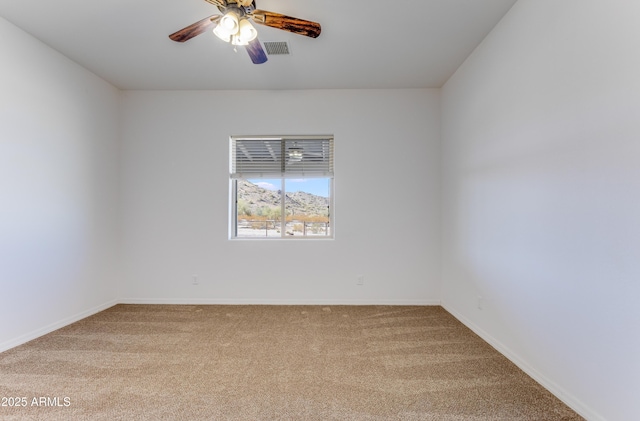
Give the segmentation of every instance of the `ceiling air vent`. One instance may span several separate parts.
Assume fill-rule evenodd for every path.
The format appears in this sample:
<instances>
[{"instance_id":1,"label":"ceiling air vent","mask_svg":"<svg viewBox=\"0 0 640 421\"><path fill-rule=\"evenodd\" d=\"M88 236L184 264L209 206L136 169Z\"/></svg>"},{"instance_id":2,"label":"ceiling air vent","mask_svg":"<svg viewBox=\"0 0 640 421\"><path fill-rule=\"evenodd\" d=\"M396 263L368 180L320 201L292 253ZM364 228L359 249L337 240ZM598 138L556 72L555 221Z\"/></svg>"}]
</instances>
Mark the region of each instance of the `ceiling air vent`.
<instances>
[{"instance_id":1,"label":"ceiling air vent","mask_svg":"<svg viewBox=\"0 0 640 421\"><path fill-rule=\"evenodd\" d=\"M287 42L264 42L263 44L268 55L289 55L290 51Z\"/></svg>"}]
</instances>

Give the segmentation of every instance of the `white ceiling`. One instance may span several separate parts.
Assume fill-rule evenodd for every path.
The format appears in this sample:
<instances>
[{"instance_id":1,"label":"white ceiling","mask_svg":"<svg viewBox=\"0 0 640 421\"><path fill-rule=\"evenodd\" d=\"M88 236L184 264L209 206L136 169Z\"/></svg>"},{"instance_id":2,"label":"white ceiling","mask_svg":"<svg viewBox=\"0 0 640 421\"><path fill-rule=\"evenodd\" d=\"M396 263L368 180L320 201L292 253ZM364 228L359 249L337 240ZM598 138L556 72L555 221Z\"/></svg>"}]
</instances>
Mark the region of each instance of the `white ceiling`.
<instances>
[{"instance_id":1,"label":"white ceiling","mask_svg":"<svg viewBox=\"0 0 640 421\"><path fill-rule=\"evenodd\" d=\"M517 0L255 0L258 8L322 23L322 35L313 39L256 24L261 41L287 41L293 54L286 56L270 56L267 63L255 66L241 46L237 51L208 32L182 44L171 41L168 35L205 17L219 13L217 8L202 0L0 0L0 15L73 60L121 89L308 89L373 88L421 88L440 87Z\"/></svg>"}]
</instances>

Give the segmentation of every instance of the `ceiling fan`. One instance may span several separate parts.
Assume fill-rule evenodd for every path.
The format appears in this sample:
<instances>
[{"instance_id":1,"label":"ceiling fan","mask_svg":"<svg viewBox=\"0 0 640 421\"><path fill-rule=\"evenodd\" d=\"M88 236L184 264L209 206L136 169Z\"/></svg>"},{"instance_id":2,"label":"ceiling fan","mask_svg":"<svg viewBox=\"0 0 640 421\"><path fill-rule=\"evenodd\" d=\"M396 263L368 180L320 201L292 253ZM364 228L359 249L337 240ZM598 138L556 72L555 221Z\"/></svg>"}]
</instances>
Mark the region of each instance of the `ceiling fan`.
<instances>
[{"instance_id":1,"label":"ceiling fan","mask_svg":"<svg viewBox=\"0 0 640 421\"><path fill-rule=\"evenodd\" d=\"M256 9L255 0L204 0L217 7L223 15L211 15L168 36L175 42L184 42L211 29L214 34L224 41L236 46L245 46L253 64L260 64L267 61L267 57L257 37L257 32L250 22L271 27L314 38L318 37L321 32L321 25L318 23L263 10Z\"/></svg>"}]
</instances>

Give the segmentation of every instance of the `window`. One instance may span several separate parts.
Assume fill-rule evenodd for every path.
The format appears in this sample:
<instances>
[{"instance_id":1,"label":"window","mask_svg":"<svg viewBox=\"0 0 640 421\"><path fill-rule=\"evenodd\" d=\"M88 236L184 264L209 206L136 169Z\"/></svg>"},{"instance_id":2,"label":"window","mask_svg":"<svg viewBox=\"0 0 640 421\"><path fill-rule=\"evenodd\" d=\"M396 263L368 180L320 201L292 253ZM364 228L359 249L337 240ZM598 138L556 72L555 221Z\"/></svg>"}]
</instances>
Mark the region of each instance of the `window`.
<instances>
[{"instance_id":1,"label":"window","mask_svg":"<svg viewBox=\"0 0 640 421\"><path fill-rule=\"evenodd\" d=\"M231 219L230 234L231 238L333 238L333 204L332 200L333 180L333 136L306 136L248 137L233 136L231 140Z\"/></svg>"}]
</instances>

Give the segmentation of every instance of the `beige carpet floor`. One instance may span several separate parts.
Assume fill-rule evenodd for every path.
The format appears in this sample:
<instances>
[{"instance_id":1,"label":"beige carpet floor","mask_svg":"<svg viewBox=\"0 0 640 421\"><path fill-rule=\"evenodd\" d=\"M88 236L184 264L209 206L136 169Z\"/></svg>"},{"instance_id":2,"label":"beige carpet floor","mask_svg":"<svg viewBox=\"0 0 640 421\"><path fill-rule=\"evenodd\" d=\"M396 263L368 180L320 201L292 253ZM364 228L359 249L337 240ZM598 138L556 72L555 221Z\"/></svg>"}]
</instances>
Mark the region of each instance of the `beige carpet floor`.
<instances>
[{"instance_id":1,"label":"beige carpet floor","mask_svg":"<svg viewBox=\"0 0 640 421\"><path fill-rule=\"evenodd\" d=\"M0 354L0 395L5 403L20 406L0 406L0 420L434 420L451 421L510 420L582 420L579 416L440 307L368 306L229 306L117 305L96 315Z\"/></svg>"}]
</instances>

